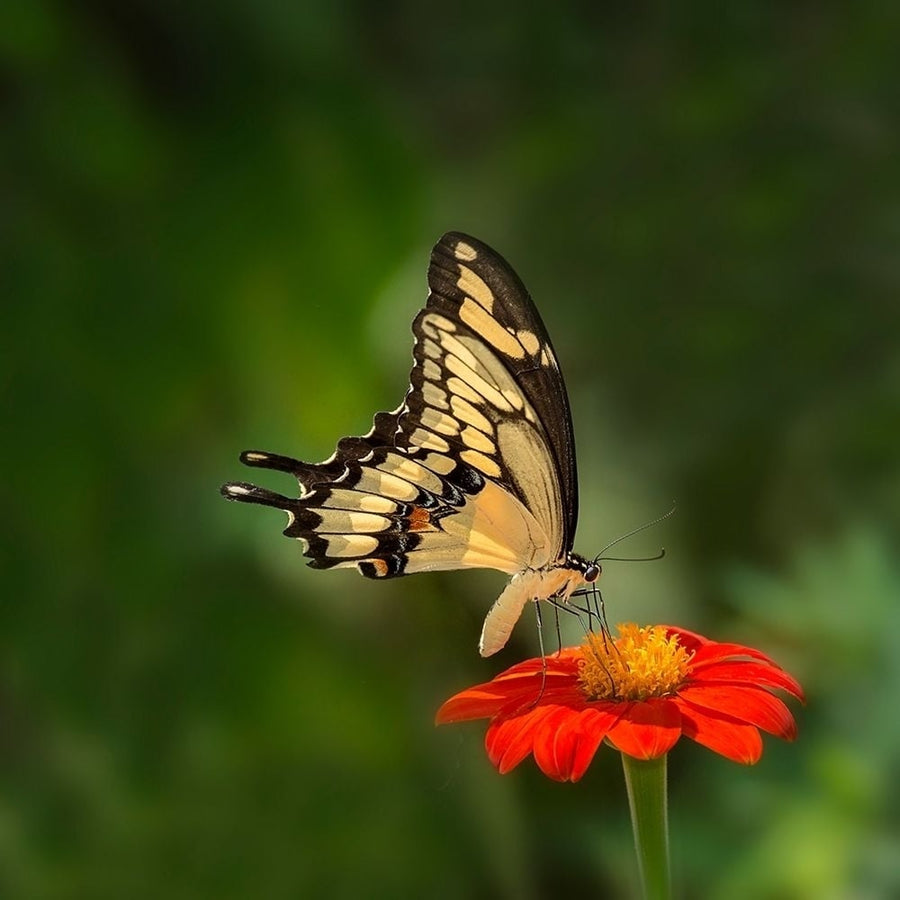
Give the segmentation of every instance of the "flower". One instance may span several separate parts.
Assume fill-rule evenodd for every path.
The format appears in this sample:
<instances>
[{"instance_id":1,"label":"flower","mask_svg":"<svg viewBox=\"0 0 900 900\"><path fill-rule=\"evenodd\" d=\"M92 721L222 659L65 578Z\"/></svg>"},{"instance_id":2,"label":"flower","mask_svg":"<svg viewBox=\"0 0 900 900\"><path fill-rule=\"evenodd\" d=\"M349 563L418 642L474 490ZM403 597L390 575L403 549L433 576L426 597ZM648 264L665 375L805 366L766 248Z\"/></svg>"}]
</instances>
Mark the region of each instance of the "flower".
<instances>
[{"instance_id":1,"label":"flower","mask_svg":"<svg viewBox=\"0 0 900 900\"><path fill-rule=\"evenodd\" d=\"M771 692L778 688L803 701L801 685L761 651L733 643L719 643L683 629L660 625L644 627L628 624L619 627L619 638L591 633L580 647L565 648L553 656L528 660L515 665L488 682L467 689L446 700L436 715L437 725L489 717L485 746L491 762L505 775L532 752L541 771L557 781L579 781L604 740L631 757L647 760L665 755L683 735L736 762L753 765L762 754L761 730L790 741L796 737L796 724L787 706Z\"/></svg>"}]
</instances>

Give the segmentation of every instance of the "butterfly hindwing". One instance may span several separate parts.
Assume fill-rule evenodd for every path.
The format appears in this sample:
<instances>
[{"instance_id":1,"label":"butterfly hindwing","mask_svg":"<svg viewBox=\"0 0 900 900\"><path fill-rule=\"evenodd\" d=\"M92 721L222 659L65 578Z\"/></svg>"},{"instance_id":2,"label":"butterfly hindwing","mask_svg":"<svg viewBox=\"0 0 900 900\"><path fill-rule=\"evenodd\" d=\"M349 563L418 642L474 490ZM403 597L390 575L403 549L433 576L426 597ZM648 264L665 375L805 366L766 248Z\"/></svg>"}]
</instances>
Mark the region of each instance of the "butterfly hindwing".
<instances>
[{"instance_id":1,"label":"butterfly hindwing","mask_svg":"<svg viewBox=\"0 0 900 900\"><path fill-rule=\"evenodd\" d=\"M374 578L390 577L417 572L471 568L494 568L511 574L520 570L542 547L539 526L518 500L472 467L431 451L405 451L381 446L369 452L363 460L348 458L342 460L342 474L332 479L334 459L322 464L321 480L313 481L301 497L292 498L246 483L229 483L222 488L227 498L273 506L287 512L289 519L284 535L304 541L312 568L357 567L362 574ZM254 466L276 460L278 469L288 471L286 458L252 453ZM317 466L299 462L298 475L308 477Z\"/></svg>"}]
</instances>

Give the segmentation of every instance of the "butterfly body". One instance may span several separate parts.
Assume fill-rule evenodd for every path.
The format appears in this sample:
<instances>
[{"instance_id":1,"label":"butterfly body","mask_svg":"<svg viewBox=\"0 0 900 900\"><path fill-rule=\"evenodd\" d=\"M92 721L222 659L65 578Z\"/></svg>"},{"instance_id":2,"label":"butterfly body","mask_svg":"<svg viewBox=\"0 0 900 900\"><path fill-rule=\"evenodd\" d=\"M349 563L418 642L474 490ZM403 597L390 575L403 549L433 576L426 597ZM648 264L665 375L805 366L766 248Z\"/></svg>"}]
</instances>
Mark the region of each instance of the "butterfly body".
<instances>
[{"instance_id":1,"label":"butterfly body","mask_svg":"<svg viewBox=\"0 0 900 900\"><path fill-rule=\"evenodd\" d=\"M286 536L301 539L313 568L356 567L365 577L386 578L419 572L492 567L513 577L488 614L479 647L485 657L502 648L528 600L567 599L576 589L597 579L600 567L571 552L577 516L577 489L573 433L566 391L553 348L536 308L512 268L490 248L465 234L448 233L434 246L428 276L430 292L427 304L413 322L415 360L406 397L396 411L379 413L366 436L341 438L332 457L316 465L261 451L247 451L240 457L246 465L289 472L300 482L300 497L289 497L243 482L225 484L222 493L229 499L272 506L288 512Z\"/></svg>"},{"instance_id":2,"label":"butterfly body","mask_svg":"<svg viewBox=\"0 0 900 900\"><path fill-rule=\"evenodd\" d=\"M574 591L594 581L599 574L599 567L574 554L570 554L562 564L538 570L529 569L515 574L487 614L479 643L479 653L486 657L492 655L504 647L526 604L531 601L550 599L560 602L567 602Z\"/></svg>"}]
</instances>

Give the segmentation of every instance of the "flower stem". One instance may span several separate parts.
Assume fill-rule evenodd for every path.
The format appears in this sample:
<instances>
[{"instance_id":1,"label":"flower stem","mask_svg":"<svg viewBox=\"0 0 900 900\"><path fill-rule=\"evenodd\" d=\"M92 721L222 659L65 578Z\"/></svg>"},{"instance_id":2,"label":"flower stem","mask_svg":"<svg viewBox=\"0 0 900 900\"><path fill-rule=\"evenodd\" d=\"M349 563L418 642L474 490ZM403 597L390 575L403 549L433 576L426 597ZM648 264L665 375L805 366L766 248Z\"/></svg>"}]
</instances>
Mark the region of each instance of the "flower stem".
<instances>
[{"instance_id":1,"label":"flower stem","mask_svg":"<svg viewBox=\"0 0 900 900\"><path fill-rule=\"evenodd\" d=\"M669 866L666 776L668 758L664 755L652 760L640 760L623 753L622 757L641 881L645 900L669 900L671 893Z\"/></svg>"}]
</instances>

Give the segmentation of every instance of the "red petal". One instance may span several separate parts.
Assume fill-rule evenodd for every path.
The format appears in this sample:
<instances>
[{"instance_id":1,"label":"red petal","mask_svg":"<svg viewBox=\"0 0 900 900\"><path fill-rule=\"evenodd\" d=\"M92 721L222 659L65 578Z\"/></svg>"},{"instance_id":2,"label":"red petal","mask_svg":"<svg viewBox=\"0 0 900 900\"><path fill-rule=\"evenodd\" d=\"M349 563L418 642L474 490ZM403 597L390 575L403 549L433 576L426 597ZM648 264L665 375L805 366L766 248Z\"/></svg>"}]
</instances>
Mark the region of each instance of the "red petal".
<instances>
[{"instance_id":1,"label":"red petal","mask_svg":"<svg viewBox=\"0 0 900 900\"><path fill-rule=\"evenodd\" d=\"M533 740L535 731L544 719L555 707L538 707L529 714L504 720L496 720L489 726L485 740L485 746L490 760L498 769L501 774L505 774L519 764L533 750Z\"/></svg>"},{"instance_id":2,"label":"red petal","mask_svg":"<svg viewBox=\"0 0 900 900\"><path fill-rule=\"evenodd\" d=\"M570 673L548 672L545 677L540 671L529 673L518 673L511 675L499 675L488 684L497 689L505 692L532 688L539 691L542 685L545 689L571 687L578 684L577 677Z\"/></svg>"},{"instance_id":3,"label":"red petal","mask_svg":"<svg viewBox=\"0 0 900 900\"><path fill-rule=\"evenodd\" d=\"M639 759L654 759L667 753L680 737L681 731L680 714L678 708L672 700L661 698L652 698L647 700L630 703L607 735L611 743L622 752Z\"/></svg>"},{"instance_id":4,"label":"red petal","mask_svg":"<svg viewBox=\"0 0 900 900\"><path fill-rule=\"evenodd\" d=\"M572 762L579 738L579 723L582 715L582 711L571 711L569 716L562 721L558 726L555 734L553 751L556 769L560 774L560 780L570 780Z\"/></svg>"},{"instance_id":5,"label":"red petal","mask_svg":"<svg viewBox=\"0 0 900 900\"><path fill-rule=\"evenodd\" d=\"M566 780L568 773L567 759L560 760L558 755L560 730L566 721L574 718L578 715L566 707L556 707L544 718L535 732L533 742L535 760L540 769L549 777L560 782Z\"/></svg>"},{"instance_id":6,"label":"red petal","mask_svg":"<svg viewBox=\"0 0 900 900\"><path fill-rule=\"evenodd\" d=\"M805 699L802 688L794 678L780 668L775 668L763 663L747 660L737 660L705 665L698 671L691 672L691 683L715 682L720 683L740 683L784 690L801 700Z\"/></svg>"},{"instance_id":7,"label":"red petal","mask_svg":"<svg viewBox=\"0 0 900 900\"><path fill-rule=\"evenodd\" d=\"M679 639L679 643L688 650L695 652L701 647L714 642L699 634L679 627L663 625L669 635L676 635Z\"/></svg>"},{"instance_id":8,"label":"red petal","mask_svg":"<svg viewBox=\"0 0 900 900\"><path fill-rule=\"evenodd\" d=\"M547 677L577 677L578 663L582 656L580 648L566 648L558 654L542 658L532 658L516 664L495 677L493 681L503 681L523 676L532 677L536 674L541 677L546 672Z\"/></svg>"},{"instance_id":9,"label":"red petal","mask_svg":"<svg viewBox=\"0 0 900 900\"><path fill-rule=\"evenodd\" d=\"M723 713L731 718L757 727L786 740L793 740L796 736L796 724L789 710L781 700L762 688L709 684L687 685L679 691L679 699L696 707L701 707L708 712Z\"/></svg>"},{"instance_id":10,"label":"red petal","mask_svg":"<svg viewBox=\"0 0 900 900\"><path fill-rule=\"evenodd\" d=\"M435 718L435 723L439 725L493 716L509 699L508 693L498 690L489 683L467 689L455 695L444 702L437 712Z\"/></svg>"},{"instance_id":11,"label":"red petal","mask_svg":"<svg viewBox=\"0 0 900 900\"><path fill-rule=\"evenodd\" d=\"M501 716L505 718L514 714L522 707L552 702L569 703L583 707L586 702L578 686L575 669L571 672L554 671L549 667L545 678L539 658L521 663L490 681L464 690L450 698L440 707L435 717L436 724L446 724L480 718ZM560 662L559 658L553 657L548 661L551 666Z\"/></svg>"},{"instance_id":12,"label":"red petal","mask_svg":"<svg viewBox=\"0 0 900 900\"><path fill-rule=\"evenodd\" d=\"M692 670L704 666L733 658L747 657L761 661L777 669L780 668L770 657L758 650L735 643L724 643L708 642L697 650L691 659L690 665Z\"/></svg>"},{"instance_id":13,"label":"red petal","mask_svg":"<svg viewBox=\"0 0 900 900\"><path fill-rule=\"evenodd\" d=\"M740 723L726 716L711 715L687 704L680 704L682 723L682 730L685 736L731 760L745 764L755 764L762 754L762 740L758 730L753 726Z\"/></svg>"},{"instance_id":14,"label":"red petal","mask_svg":"<svg viewBox=\"0 0 900 900\"><path fill-rule=\"evenodd\" d=\"M575 738L575 745L569 764L568 778L574 783L584 775L598 748L618 718L618 713L609 710L592 707L581 712L571 727Z\"/></svg>"},{"instance_id":15,"label":"red petal","mask_svg":"<svg viewBox=\"0 0 900 900\"><path fill-rule=\"evenodd\" d=\"M495 714L496 718L509 718L527 713L531 709L541 706L564 706L576 710L584 709L588 702L579 689L569 687L546 690L541 694L539 687L525 691L517 692L509 698Z\"/></svg>"}]
</instances>

